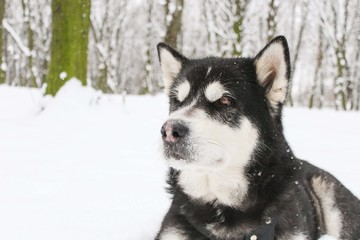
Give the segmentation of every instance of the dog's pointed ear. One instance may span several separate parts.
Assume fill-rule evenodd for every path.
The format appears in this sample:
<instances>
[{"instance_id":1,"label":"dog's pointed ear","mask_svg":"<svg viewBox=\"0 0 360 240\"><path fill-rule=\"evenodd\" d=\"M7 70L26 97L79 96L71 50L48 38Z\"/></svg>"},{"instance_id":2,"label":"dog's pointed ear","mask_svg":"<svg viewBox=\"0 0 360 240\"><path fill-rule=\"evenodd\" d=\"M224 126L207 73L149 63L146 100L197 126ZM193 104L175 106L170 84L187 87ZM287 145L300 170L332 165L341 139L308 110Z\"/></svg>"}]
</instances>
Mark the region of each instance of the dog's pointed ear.
<instances>
[{"instance_id":1,"label":"dog's pointed ear","mask_svg":"<svg viewBox=\"0 0 360 240\"><path fill-rule=\"evenodd\" d=\"M158 54L161 67L162 75L166 92L169 93L171 87L176 77L177 77L184 65L188 60L188 59L183 56L175 50L166 44L164 43L159 43L157 46Z\"/></svg>"},{"instance_id":2,"label":"dog's pointed ear","mask_svg":"<svg viewBox=\"0 0 360 240\"><path fill-rule=\"evenodd\" d=\"M258 54L255 59L256 72L258 81L260 85L264 87L266 91L266 96L274 111L277 109L279 105L281 105L285 102L290 82L290 62L288 45L285 36L278 36L268 43Z\"/></svg>"}]
</instances>

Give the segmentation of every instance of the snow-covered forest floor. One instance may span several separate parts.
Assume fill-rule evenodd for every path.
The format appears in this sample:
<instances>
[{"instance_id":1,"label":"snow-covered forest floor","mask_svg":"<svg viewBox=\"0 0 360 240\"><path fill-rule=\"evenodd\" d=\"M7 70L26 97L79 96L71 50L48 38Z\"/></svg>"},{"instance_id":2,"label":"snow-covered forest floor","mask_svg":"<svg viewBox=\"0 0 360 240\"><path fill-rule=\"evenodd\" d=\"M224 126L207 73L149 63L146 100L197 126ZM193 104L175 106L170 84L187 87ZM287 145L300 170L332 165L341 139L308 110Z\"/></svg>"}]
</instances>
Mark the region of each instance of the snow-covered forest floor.
<instances>
[{"instance_id":1,"label":"snow-covered forest floor","mask_svg":"<svg viewBox=\"0 0 360 240\"><path fill-rule=\"evenodd\" d=\"M160 127L167 115L167 100L165 95L151 96L127 96L124 103L123 96L103 95L89 88L83 88L77 81L71 81L61 89L56 98L43 97L39 89L17 88L0 85L0 240L61 240L130 240L153 239L161 221L169 205L169 199L164 189L166 169L158 152L158 144L160 140ZM336 112L332 110L314 110L298 109L285 109L284 119L286 135L297 156L305 159L331 172L358 196L360 196L360 187L358 182L360 147L359 141L360 131L360 113Z\"/></svg>"}]
</instances>

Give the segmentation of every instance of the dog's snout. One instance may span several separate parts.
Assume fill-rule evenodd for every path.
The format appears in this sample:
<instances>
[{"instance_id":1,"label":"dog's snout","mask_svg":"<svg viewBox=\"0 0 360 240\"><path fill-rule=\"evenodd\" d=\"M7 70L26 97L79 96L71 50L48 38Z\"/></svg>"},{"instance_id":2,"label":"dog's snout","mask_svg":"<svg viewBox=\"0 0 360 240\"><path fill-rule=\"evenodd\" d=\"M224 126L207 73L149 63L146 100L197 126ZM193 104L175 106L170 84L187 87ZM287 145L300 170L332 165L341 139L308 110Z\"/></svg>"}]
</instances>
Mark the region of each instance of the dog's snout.
<instances>
[{"instance_id":1,"label":"dog's snout","mask_svg":"<svg viewBox=\"0 0 360 240\"><path fill-rule=\"evenodd\" d=\"M189 130L189 129L183 121L177 120L170 120L166 122L165 123L161 129L161 133L164 141L168 143L174 143L178 141L179 139L183 138L188 134Z\"/></svg>"}]
</instances>

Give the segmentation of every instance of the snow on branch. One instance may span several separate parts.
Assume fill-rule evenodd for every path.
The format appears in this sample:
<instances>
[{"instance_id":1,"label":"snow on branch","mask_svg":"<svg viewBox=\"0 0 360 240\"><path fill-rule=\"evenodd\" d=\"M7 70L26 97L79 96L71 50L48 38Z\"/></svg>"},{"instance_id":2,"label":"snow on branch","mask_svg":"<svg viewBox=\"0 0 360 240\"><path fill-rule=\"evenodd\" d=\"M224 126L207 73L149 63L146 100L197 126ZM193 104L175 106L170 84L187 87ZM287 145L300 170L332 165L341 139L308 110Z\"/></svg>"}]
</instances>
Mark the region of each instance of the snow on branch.
<instances>
[{"instance_id":1,"label":"snow on branch","mask_svg":"<svg viewBox=\"0 0 360 240\"><path fill-rule=\"evenodd\" d=\"M10 35L14 40L18 46L20 50L24 53L25 56L31 56L31 52L24 44L21 40L19 35L16 32L11 26L5 18L2 20L2 24L4 28Z\"/></svg>"}]
</instances>

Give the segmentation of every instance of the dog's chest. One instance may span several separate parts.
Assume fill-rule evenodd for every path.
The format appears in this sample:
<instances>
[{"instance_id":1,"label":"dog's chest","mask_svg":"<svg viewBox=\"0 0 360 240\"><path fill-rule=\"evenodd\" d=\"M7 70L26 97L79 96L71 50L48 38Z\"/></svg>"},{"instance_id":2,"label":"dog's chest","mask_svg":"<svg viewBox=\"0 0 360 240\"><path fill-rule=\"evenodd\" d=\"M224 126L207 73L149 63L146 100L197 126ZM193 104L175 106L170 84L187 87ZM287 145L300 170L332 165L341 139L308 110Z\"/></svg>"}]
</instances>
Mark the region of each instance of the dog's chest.
<instances>
[{"instance_id":1,"label":"dog's chest","mask_svg":"<svg viewBox=\"0 0 360 240\"><path fill-rule=\"evenodd\" d=\"M183 204L180 211L190 225L205 236L211 239L248 239L252 240L269 239L273 239L276 223L277 225L277 218L265 217L260 214L252 215L248 215L228 207L215 207L211 205L200 206L191 204Z\"/></svg>"}]
</instances>

